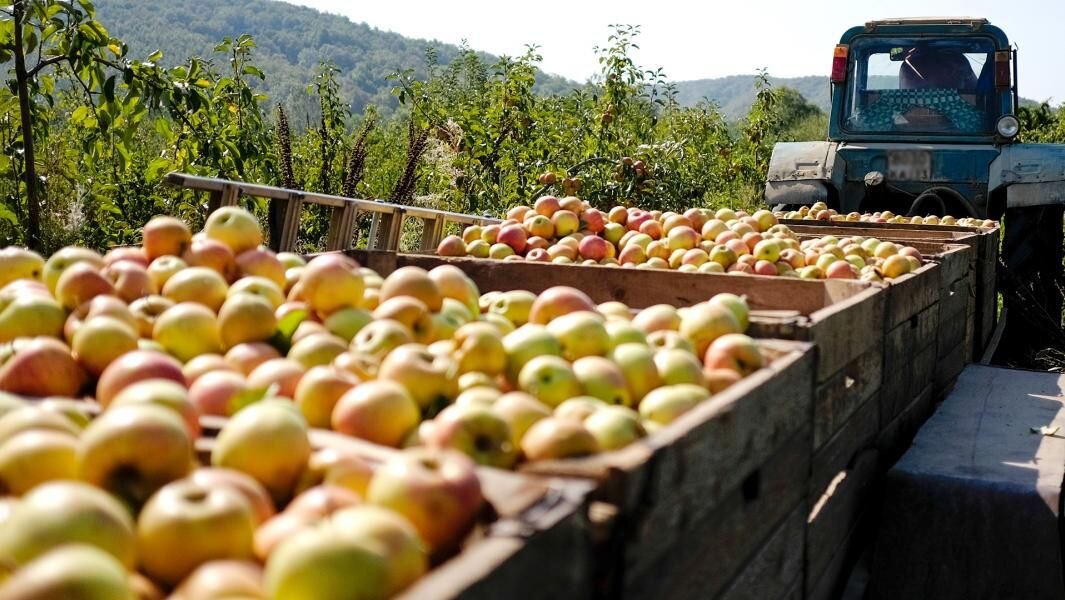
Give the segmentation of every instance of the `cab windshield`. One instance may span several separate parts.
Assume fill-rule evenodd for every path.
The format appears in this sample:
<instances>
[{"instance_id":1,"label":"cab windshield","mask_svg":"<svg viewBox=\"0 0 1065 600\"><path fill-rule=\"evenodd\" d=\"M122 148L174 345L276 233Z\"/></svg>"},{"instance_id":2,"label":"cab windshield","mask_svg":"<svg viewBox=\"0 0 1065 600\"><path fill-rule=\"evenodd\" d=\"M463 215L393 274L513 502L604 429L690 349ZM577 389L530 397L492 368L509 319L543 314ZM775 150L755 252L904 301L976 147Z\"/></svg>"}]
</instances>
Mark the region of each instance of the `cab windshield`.
<instances>
[{"instance_id":1,"label":"cab windshield","mask_svg":"<svg viewBox=\"0 0 1065 600\"><path fill-rule=\"evenodd\" d=\"M844 129L855 132L894 133L988 134L993 132L996 119L994 77L994 43L988 38L968 37L931 40L920 38L867 38L855 40L850 47L851 64L848 75L843 120Z\"/></svg>"}]
</instances>

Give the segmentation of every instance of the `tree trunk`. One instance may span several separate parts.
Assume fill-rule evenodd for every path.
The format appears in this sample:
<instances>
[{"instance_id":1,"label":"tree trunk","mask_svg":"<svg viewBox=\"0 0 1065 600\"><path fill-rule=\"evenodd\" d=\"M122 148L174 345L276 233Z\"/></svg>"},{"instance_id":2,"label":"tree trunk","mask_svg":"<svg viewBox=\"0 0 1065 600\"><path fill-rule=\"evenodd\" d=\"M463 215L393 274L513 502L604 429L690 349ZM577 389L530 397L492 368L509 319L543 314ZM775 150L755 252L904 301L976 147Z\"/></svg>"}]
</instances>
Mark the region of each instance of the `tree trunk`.
<instances>
[{"instance_id":1,"label":"tree trunk","mask_svg":"<svg viewBox=\"0 0 1065 600\"><path fill-rule=\"evenodd\" d=\"M14 57L19 108L24 149L24 177L27 193L27 218L25 243L31 248L41 251L40 221L38 191L38 180L36 172L32 119L28 86L29 85L25 60L22 30L25 13L24 0L14 0L13 5L14 29Z\"/></svg>"}]
</instances>

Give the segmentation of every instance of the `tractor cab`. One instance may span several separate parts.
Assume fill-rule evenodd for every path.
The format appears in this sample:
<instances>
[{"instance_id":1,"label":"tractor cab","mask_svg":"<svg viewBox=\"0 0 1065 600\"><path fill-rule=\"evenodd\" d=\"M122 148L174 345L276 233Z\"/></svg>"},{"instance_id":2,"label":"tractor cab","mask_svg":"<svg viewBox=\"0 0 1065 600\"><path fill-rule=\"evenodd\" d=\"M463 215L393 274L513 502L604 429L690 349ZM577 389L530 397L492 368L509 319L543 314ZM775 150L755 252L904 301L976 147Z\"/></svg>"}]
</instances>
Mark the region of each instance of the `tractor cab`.
<instances>
[{"instance_id":1,"label":"tractor cab","mask_svg":"<svg viewBox=\"0 0 1065 600\"><path fill-rule=\"evenodd\" d=\"M1003 31L981 18L924 18L873 21L847 31L833 51L831 78L832 105L827 141L776 144L768 172L765 199L773 207L793 207L823 202L843 213L890 210L898 214L950 214L957 217L999 218L1007 207L1065 203L1065 146L1018 143L1016 52Z\"/></svg>"}]
</instances>

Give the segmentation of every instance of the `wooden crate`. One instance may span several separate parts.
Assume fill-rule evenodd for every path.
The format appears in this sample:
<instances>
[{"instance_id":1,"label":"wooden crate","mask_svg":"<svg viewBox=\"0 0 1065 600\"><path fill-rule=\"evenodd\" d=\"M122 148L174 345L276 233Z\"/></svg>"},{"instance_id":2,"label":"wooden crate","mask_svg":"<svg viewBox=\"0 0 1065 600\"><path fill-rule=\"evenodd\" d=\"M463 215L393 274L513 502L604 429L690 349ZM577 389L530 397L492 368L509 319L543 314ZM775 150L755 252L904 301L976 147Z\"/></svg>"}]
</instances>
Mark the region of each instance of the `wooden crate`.
<instances>
[{"instance_id":1,"label":"wooden crate","mask_svg":"<svg viewBox=\"0 0 1065 600\"><path fill-rule=\"evenodd\" d=\"M932 241L970 246L973 252L971 259L972 282L971 295L974 315L967 338L973 342L967 362L978 362L991 337L997 321L997 282L996 278L1000 240L1000 228L986 229L969 227L901 224L883 224L852 222L839 222L823 223L801 220L781 220L798 234L829 235L857 235L893 241Z\"/></svg>"},{"instance_id":2,"label":"wooden crate","mask_svg":"<svg viewBox=\"0 0 1065 600\"><path fill-rule=\"evenodd\" d=\"M809 344L764 340L759 342L773 359L770 365L710 399L651 437L622 449L585 458L523 464L521 473L594 481L593 499L605 509L597 520L601 538L595 554L600 593L606 597L668 598L736 597L744 592L733 588L738 581L758 580L759 597L782 597L801 570L802 540L808 476L814 361Z\"/></svg>"}]
</instances>

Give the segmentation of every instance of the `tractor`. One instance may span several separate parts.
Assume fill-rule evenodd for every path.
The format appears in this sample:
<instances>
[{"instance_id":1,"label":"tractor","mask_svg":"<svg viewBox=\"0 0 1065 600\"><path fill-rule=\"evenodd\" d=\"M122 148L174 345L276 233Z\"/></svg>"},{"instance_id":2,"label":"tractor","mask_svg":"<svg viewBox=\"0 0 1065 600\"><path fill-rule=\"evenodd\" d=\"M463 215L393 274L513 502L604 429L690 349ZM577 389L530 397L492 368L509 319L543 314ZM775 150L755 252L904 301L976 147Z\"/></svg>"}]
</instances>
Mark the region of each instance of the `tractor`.
<instances>
[{"instance_id":1,"label":"tractor","mask_svg":"<svg viewBox=\"0 0 1065 600\"><path fill-rule=\"evenodd\" d=\"M1003 221L1004 239L999 278L1007 309L1015 304L1014 343L1063 349L1061 331L1062 221L1065 198L1065 144L1025 144L1018 117L1017 52L1001 29L980 18L905 18L872 21L845 31L834 51L830 78L832 104L826 141L779 143L774 148L767 176L764 200L773 207L786 210L822 202L842 213L890 210L896 214L989 218Z\"/></svg>"}]
</instances>

